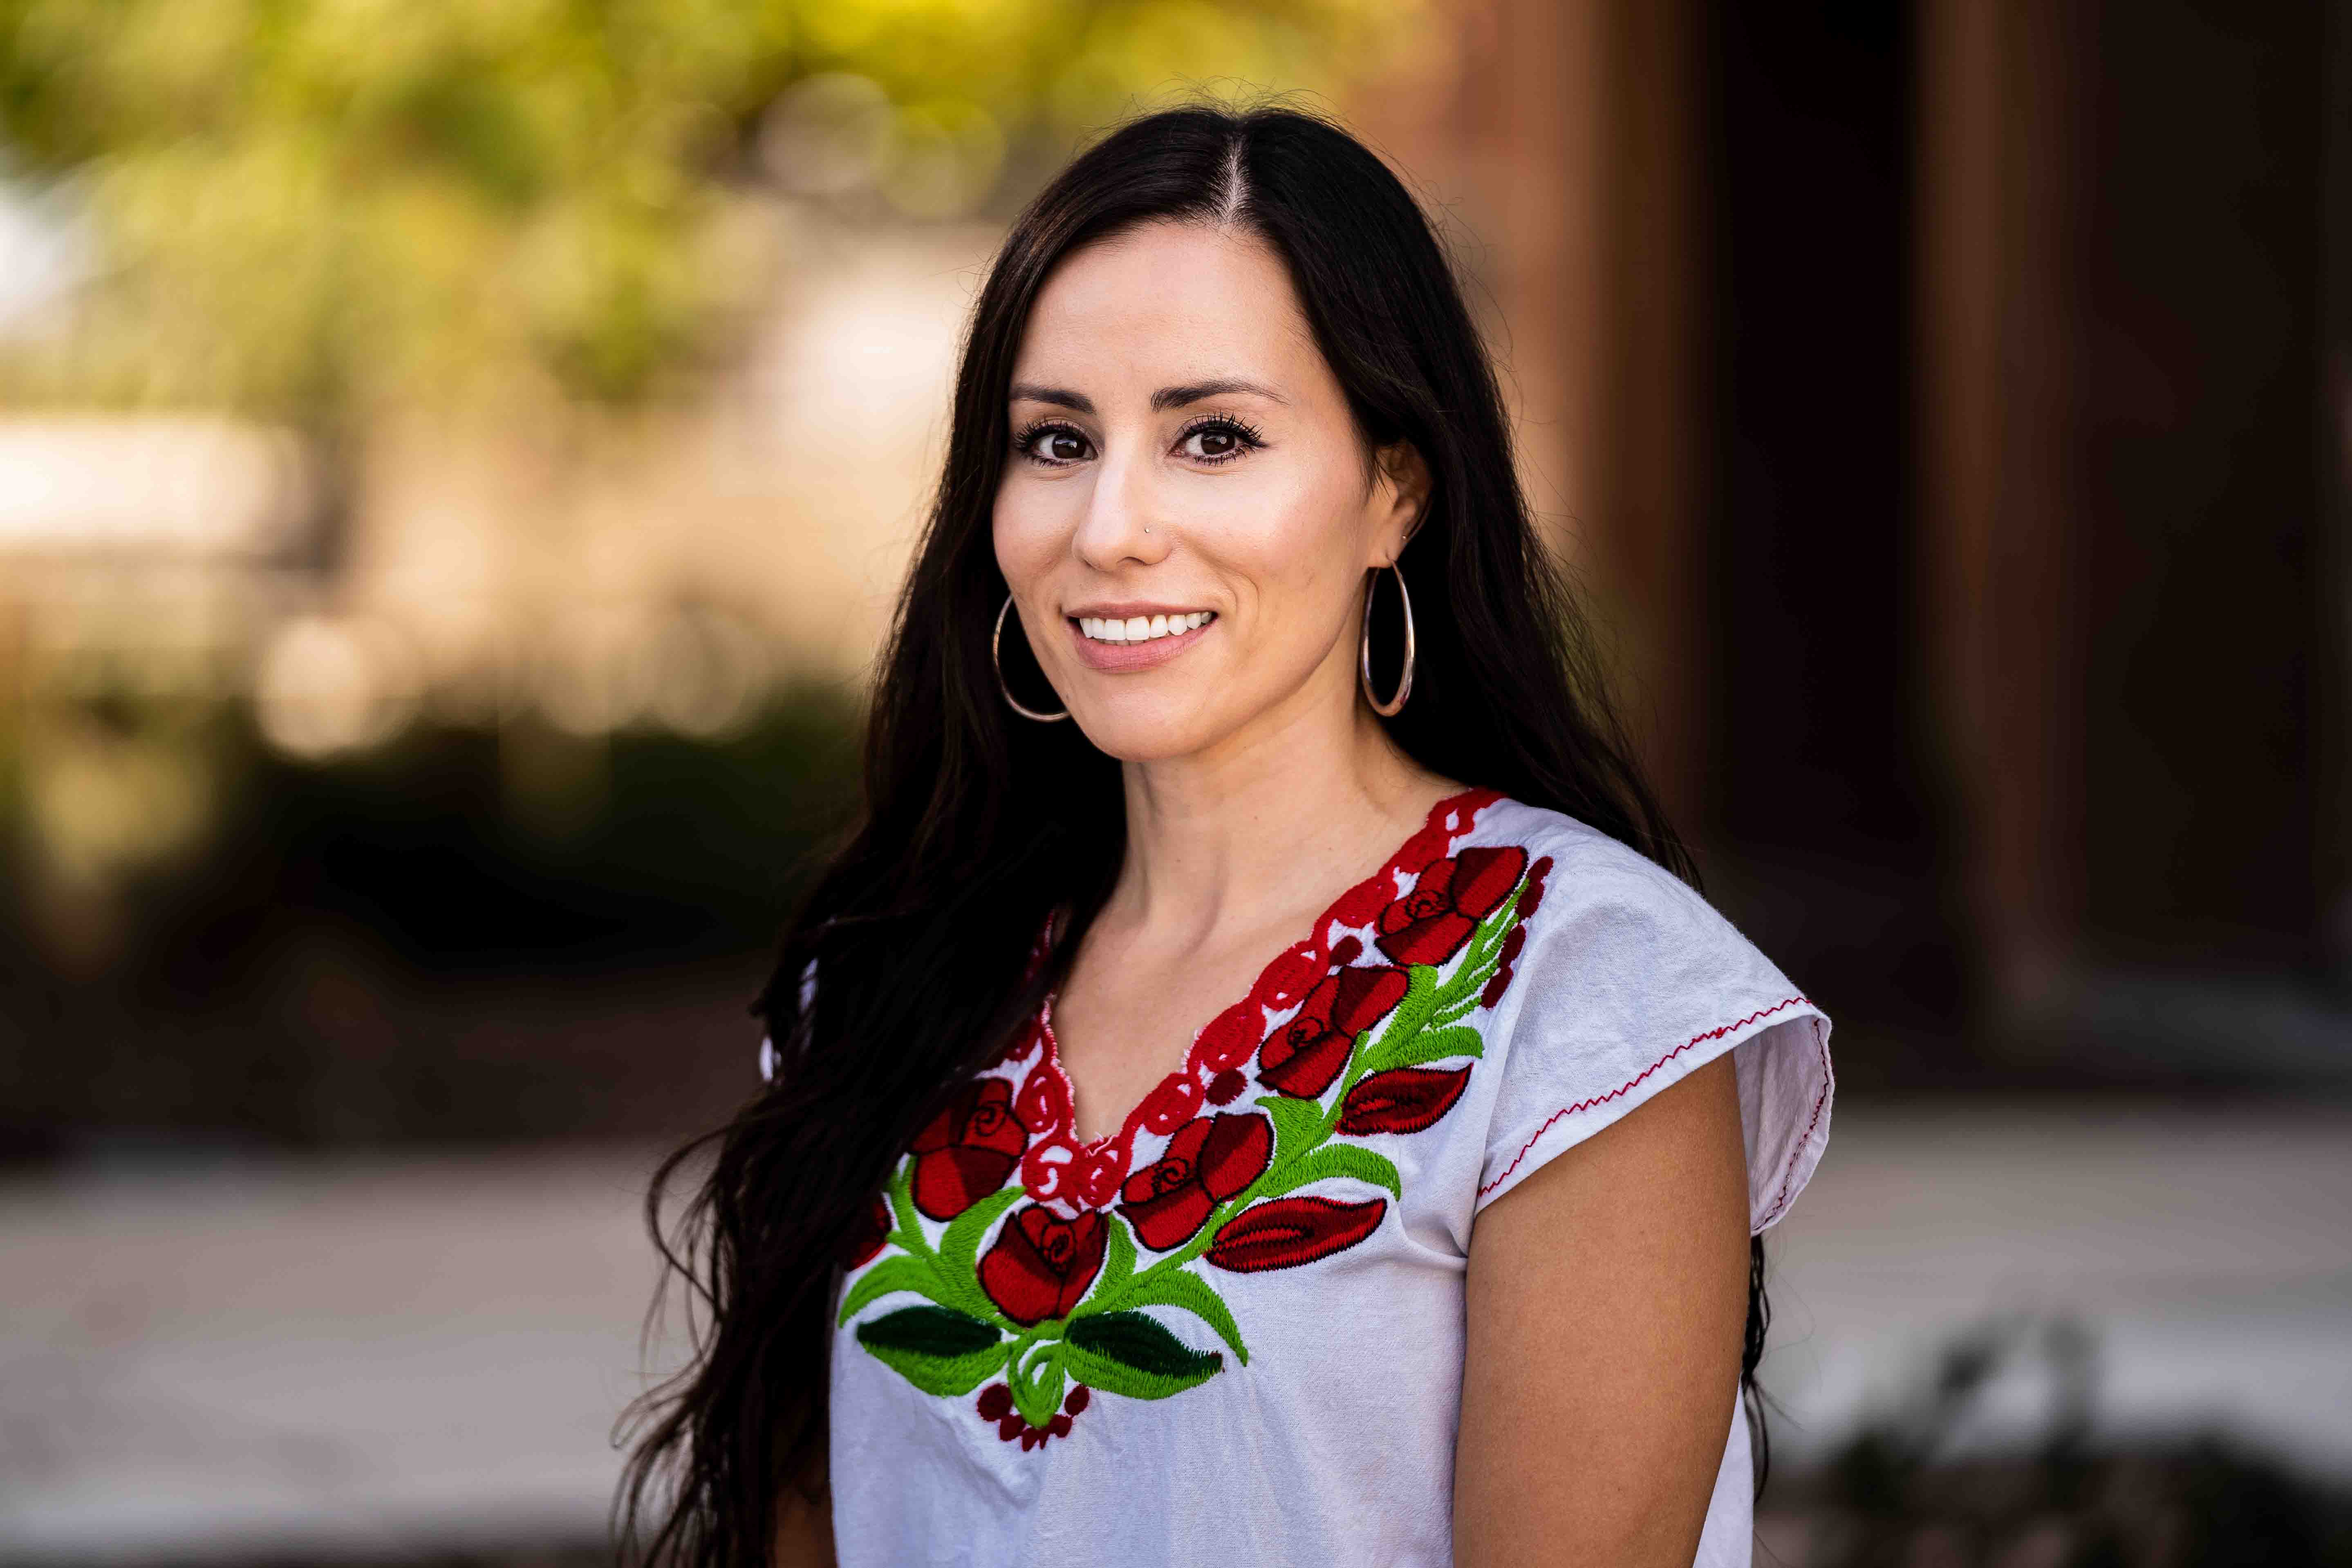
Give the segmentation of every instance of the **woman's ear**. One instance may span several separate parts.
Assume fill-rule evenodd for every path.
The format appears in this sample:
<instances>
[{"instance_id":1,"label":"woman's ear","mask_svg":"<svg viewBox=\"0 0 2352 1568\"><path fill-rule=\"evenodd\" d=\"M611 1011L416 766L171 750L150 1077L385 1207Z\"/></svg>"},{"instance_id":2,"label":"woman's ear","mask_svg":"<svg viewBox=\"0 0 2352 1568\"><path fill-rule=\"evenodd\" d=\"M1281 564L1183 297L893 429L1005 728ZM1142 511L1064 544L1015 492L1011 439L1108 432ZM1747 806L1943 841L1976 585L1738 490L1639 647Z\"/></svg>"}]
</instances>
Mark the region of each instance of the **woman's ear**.
<instances>
[{"instance_id":1,"label":"woman's ear","mask_svg":"<svg viewBox=\"0 0 2352 1568\"><path fill-rule=\"evenodd\" d=\"M1423 521L1433 481L1427 464L1412 442L1402 438L1381 449L1378 459L1382 489L1388 497L1388 510L1380 542L1386 552L1386 559L1374 563L1377 567L1391 564Z\"/></svg>"}]
</instances>

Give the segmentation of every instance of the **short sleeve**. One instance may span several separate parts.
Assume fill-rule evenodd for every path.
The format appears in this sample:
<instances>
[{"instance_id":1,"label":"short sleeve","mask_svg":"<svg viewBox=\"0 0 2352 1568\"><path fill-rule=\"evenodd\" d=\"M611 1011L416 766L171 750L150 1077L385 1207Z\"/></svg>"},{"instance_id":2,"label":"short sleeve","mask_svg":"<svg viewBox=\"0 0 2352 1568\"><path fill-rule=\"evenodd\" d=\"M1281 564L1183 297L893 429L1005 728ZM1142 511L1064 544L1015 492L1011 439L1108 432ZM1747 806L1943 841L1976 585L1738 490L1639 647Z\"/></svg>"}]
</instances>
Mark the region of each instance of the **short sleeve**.
<instances>
[{"instance_id":1,"label":"short sleeve","mask_svg":"<svg viewBox=\"0 0 2352 1568\"><path fill-rule=\"evenodd\" d=\"M1476 1205L1480 1210L1563 1151L1601 1131L1715 1058L1732 1052L1743 1119L1753 1232L1777 1223L1809 1178L1826 1142L1833 1079L1828 1049L1829 1020L1761 952L1694 889L1629 848L1579 826L1556 847L1547 896L1528 921L1528 936L1496 1031L1507 1041L1484 1153Z\"/></svg>"},{"instance_id":2,"label":"short sleeve","mask_svg":"<svg viewBox=\"0 0 2352 1568\"><path fill-rule=\"evenodd\" d=\"M770 1034L763 1033L758 1055L759 1070L763 1082L773 1083L781 1064L781 1055ZM813 958L804 964L801 976L799 1006L802 1016L806 1017L813 1005L815 989L816 961Z\"/></svg>"}]
</instances>

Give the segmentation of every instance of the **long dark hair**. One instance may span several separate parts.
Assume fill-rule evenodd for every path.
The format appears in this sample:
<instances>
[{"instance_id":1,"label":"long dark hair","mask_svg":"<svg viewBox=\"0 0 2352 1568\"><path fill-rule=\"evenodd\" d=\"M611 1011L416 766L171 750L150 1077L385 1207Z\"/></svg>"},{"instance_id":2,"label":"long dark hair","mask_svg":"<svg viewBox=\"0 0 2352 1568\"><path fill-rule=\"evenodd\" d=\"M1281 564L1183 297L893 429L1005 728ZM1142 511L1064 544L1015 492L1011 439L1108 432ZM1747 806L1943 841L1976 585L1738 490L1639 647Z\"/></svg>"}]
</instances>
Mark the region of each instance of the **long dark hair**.
<instances>
[{"instance_id":1,"label":"long dark hair","mask_svg":"<svg viewBox=\"0 0 2352 1568\"><path fill-rule=\"evenodd\" d=\"M1412 701L1388 726L1396 742L1432 771L1569 814L1690 879L1693 864L1636 769L1570 595L1536 533L1517 475L1498 384L1443 249L1412 196L1379 158L1334 123L1287 109L1198 106L1131 121L1077 158L1021 214L989 273L962 347L946 465L879 668L866 739L864 817L824 866L785 932L773 978L754 1005L777 1051L773 1081L727 1126L671 1156L656 1177L647 1213L667 1259L692 1286L700 1317L692 1363L651 1400L623 1496L626 1536L657 1511L647 1560L705 1568L766 1563L781 1490L824 1442L830 1302L839 1268L898 1154L953 1087L995 1054L1059 979L1075 940L1027 973L1030 944L1052 909L1066 907L1074 935L1102 908L1122 861L1125 828L1118 767L1071 724L1034 724L1008 710L991 664L990 630L1007 589L992 554L992 510L1007 450L1009 377L1033 302L1056 264L1080 247L1153 219L1226 224L1263 238L1280 255L1368 448L1411 440L1434 480L1421 525L1401 562L1416 610L1417 659ZM663 1191L686 1163L709 1162L674 1239L661 1225ZM1760 1249L1756 1250L1742 1384L1749 1387L1763 1331ZM1035 703L1053 700L1008 636L1008 675Z\"/></svg>"}]
</instances>

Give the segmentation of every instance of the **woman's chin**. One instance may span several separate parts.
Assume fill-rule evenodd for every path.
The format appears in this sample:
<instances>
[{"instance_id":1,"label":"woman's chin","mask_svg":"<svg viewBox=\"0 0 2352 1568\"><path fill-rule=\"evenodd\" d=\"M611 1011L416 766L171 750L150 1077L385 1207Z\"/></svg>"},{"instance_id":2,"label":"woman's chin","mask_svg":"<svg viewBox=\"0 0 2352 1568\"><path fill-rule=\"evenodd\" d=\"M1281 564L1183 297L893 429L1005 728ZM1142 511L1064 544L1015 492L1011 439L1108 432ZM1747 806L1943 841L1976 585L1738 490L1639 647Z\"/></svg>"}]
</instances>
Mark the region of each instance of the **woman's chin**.
<instances>
[{"instance_id":1,"label":"woman's chin","mask_svg":"<svg viewBox=\"0 0 2352 1568\"><path fill-rule=\"evenodd\" d=\"M1195 693L1170 694L1132 692L1114 695L1074 707L1072 714L1092 745L1122 763L1160 763L1193 755L1213 746L1233 726L1210 720L1202 710L1205 705Z\"/></svg>"}]
</instances>

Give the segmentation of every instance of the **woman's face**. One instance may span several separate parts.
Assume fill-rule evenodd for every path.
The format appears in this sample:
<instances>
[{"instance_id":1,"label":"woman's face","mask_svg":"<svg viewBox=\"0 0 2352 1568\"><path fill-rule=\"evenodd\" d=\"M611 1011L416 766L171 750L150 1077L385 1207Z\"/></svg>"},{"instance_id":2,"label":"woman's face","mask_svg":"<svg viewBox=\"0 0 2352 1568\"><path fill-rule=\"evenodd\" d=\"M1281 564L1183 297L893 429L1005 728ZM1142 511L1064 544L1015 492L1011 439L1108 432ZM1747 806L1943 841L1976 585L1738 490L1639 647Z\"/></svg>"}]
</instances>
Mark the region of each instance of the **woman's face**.
<instances>
[{"instance_id":1,"label":"woman's face","mask_svg":"<svg viewBox=\"0 0 2352 1568\"><path fill-rule=\"evenodd\" d=\"M1066 708L1095 745L1125 761L1192 756L1256 729L1276 734L1292 720L1344 716L1353 704L1363 574L1392 561L1418 516L1426 484L1421 462L1402 445L1369 464L1341 389L1315 343L1281 259L1260 238L1202 225L1154 222L1067 256L1045 281L1026 324L1009 389L1013 439L993 510L993 546L1031 648ZM1029 707L1045 697L1015 688Z\"/></svg>"}]
</instances>

